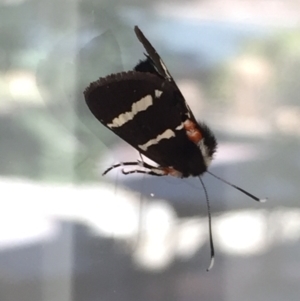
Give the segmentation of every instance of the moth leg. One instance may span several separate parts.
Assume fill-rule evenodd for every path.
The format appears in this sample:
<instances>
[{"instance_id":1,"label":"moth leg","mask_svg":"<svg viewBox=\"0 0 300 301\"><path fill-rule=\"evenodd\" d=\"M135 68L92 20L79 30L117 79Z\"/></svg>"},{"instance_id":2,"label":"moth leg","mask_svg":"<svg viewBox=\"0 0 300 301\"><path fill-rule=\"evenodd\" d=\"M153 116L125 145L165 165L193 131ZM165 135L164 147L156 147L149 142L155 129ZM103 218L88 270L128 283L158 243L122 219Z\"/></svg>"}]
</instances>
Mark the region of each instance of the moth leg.
<instances>
[{"instance_id":1,"label":"moth leg","mask_svg":"<svg viewBox=\"0 0 300 301\"><path fill-rule=\"evenodd\" d=\"M144 162L140 161L138 161L140 167L143 167L149 170L143 170L137 169L129 171L125 171L123 168L122 172L125 176L126 175L134 173L140 173L147 174L155 176L166 176L168 175L176 177L182 178L182 173L178 171L172 167L164 167L160 166L156 167Z\"/></svg>"},{"instance_id":2,"label":"moth leg","mask_svg":"<svg viewBox=\"0 0 300 301\"><path fill-rule=\"evenodd\" d=\"M122 173L125 175L136 173L149 174L149 175L158 176L164 176L169 175L177 177L181 177L181 173L171 167L159 167L161 166L156 167L149 164L143 161L138 160L137 162L123 162L116 164L113 165L104 171L102 175L104 175L111 171L113 169L123 166L137 166L145 168L149 170L145 170L135 169L130 171L126 171L122 168Z\"/></svg>"},{"instance_id":3,"label":"moth leg","mask_svg":"<svg viewBox=\"0 0 300 301\"><path fill-rule=\"evenodd\" d=\"M155 176L161 176L165 175L165 174L162 168L153 166L143 161L138 160L134 165L137 165L140 167L143 167L149 170L145 170L135 169L130 171L126 171L123 169L122 168L122 172L125 176L126 175L134 173L138 173L147 174ZM128 165L132 165L134 164L126 164Z\"/></svg>"},{"instance_id":4,"label":"moth leg","mask_svg":"<svg viewBox=\"0 0 300 301\"><path fill-rule=\"evenodd\" d=\"M115 164L110 167L103 172L102 174L103 176L112 170L119 167L124 166L138 166L141 164L138 162L120 162L122 163Z\"/></svg>"},{"instance_id":5,"label":"moth leg","mask_svg":"<svg viewBox=\"0 0 300 301\"><path fill-rule=\"evenodd\" d=\"M150 170L148 171L141 170L135 169L137 170L125 171L123 168L122 173L125 175L136 173L146 174L154 176L163 176L163 174L155 173L155 172Z\"/></svg>"},{"instance_id":6,"label":"moth leg","mask_svg":"<svg viewBox=\"0 0 300 301\"><path fill-rule=\"evenodd\" d=\"M156 169L160 170L159 168L152 166L148 164L143 161L138 160L137 162L121 162L113 165L107 169L102 173L103 176L112 170L119 167L124 166L137 166L144 167L151 170ZM122 172L125 174L127 173ZM147 172L142 172L145 173ZM157 174L156 172L155 175Z\"/></svg>"}]
</instances>

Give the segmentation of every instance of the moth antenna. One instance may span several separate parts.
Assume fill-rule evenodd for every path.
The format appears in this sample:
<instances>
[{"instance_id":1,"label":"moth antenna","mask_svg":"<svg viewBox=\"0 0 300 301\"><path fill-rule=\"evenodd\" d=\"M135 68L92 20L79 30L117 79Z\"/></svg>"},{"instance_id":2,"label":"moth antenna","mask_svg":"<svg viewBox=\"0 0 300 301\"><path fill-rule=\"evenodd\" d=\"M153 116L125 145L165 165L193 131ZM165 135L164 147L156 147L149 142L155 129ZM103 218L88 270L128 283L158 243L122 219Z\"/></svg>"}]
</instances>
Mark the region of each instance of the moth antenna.
<instances>
[{"instance_id":1,"label":"moth antenna","mask_svg":"<svg viewBox=\"0 0 300 301\"><path fill-rule=\"evenodd\" d=\"M207 267L207 271L210 271L212 268L214 264L214 248L212 231L211 214L210 205L207 191L202 179L201 178L200 176L198 177L201 183L204 190L205 195L206 199L208 216L209 235L210 249L210 264L208 268Z\"/></svg>"},{"instance_id":2,"label":"moth antenna","mask_svg":"<svg viewBox=\"0 0 300 301\"><path fill-rule=\"evenodd\" d=\"M267 201L267 198L263 198L263 199L257 197L243 189L235 185L212 173L208 171L206 172L208 173L219 180L236 189L253 199L258 202L259 202L263 203Z\"/></svg>"}]
</instances>

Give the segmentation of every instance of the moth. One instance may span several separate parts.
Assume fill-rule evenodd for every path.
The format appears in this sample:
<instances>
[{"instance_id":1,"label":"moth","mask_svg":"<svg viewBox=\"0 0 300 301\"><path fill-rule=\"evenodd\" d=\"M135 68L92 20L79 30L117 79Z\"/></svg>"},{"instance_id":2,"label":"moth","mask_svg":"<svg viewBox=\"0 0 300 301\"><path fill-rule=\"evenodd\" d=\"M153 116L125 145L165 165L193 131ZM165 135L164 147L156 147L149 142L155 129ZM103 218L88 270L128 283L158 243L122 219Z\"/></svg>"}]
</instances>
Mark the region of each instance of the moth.
<instances>
[{"instance_id":1,"label":"moth","mask_svg":"<svg viewBox=\"0 0 300 301\"><path fill-rule=\"evenodd\" d=\"M135 25L134 30L138 39L146 50L145 59L140 61L132 71L111 74L92 83L85 89L84 94L86 103L91 112L102 124L128 143L141 154L155 162L155 166L140 160L133 162L123 162L112 166L105 170L103 175L115 168L123 166L133 166L134 169L127 171L123 169L123 174L141 173L156 176L172 176L180 178L199 177L205 191L209 216L209 229L211 253L211 262L208 270L212 267L214 260L214 251L211 227L211 217L207 193L201 178L202 173L207 172L222 181L232 186L257 201L263 201L237 186L226 181L208 171L209 167L217 148L217 142L215 136L206 124L202 122L197 122L185 99L160 56L139 28Z\"/></svg>"}]
</instances>

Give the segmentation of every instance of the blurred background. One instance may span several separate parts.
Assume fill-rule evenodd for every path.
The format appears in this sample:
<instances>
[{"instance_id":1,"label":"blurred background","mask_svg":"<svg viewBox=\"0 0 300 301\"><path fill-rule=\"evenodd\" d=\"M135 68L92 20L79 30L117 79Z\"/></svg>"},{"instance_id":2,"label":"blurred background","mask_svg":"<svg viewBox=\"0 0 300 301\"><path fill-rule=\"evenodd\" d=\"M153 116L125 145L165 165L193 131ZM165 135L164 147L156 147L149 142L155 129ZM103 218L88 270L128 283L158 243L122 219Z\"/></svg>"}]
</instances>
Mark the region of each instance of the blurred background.
<instances>
[{"instance_id":1,"label":"blurred background","mask_svg":"<svg viewBox=\"0 0 300 301\"><path fill-rule=\"evenodd\" d=\"M1 205L0 218L0 301L27 301L158 300L232 300L300 300L300 230L299 185L300 163L299 147L300 125L300 2L295 0L162 1L108 0L63 1L55 0L0 0L0 168ZM102 178L101 173L114 162L137 160L138 153L96 121L84 104L83 91L90 82L108 74L132 69L145 52L133 33L133 25L138 25L162 57L186 98L197 118L207 123L214 132L219 142L218 152L209 170L260 197L269 197L268 203L258 203L208 175L202 176L211 201L216 259L214 268L208 274L209 256L207 214L204 191L197 179L158 178L139 175L124 176L117 170Z\"/></svg>"}]
</instances>

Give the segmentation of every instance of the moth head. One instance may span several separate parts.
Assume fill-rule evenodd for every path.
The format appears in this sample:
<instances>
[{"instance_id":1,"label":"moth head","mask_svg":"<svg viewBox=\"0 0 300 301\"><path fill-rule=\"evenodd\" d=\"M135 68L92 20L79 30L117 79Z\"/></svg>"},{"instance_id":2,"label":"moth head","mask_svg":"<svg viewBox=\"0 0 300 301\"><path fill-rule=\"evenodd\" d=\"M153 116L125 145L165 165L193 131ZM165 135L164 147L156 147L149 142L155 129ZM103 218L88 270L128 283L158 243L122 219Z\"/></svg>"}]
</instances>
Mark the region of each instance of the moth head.
<instances>
[{"instance_id":1,"label":"moth head","mask_svg":"<svg viewBox=\"0 0 300 301\"><path fill-rule=\"evenodd\" d=\"M187 119L183 122L183 126L187 135L188 139L197 145L200 151L206 168L205 167L205 171L210 164L213 158L213 156L216 151L217 143L215 138L212 132L204 123L198 122L198 123L191 119Z\"/></svg>"},{"instance_id":2,"label":"moth head","mask_svg":"<svg viewBox=\"0 0 300 301\"><path fill-rule=\"evenodd\" d=\"M202 154L206 167L208 167L210 164L216 151L217 147L217 143L216 139L214 135L207 125L203 123L198 123L200 130L200 131L202 138L197 144Z\"/></svg>"}]
</instances>

